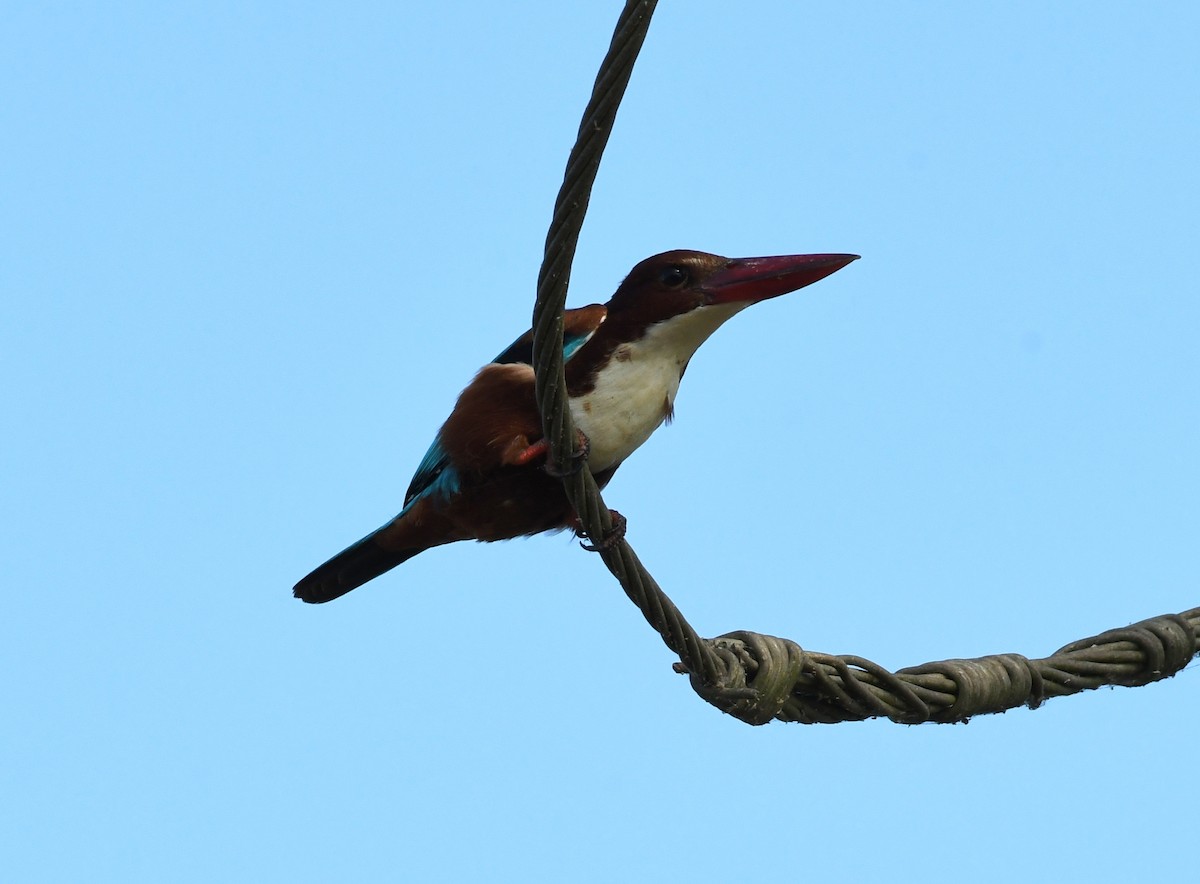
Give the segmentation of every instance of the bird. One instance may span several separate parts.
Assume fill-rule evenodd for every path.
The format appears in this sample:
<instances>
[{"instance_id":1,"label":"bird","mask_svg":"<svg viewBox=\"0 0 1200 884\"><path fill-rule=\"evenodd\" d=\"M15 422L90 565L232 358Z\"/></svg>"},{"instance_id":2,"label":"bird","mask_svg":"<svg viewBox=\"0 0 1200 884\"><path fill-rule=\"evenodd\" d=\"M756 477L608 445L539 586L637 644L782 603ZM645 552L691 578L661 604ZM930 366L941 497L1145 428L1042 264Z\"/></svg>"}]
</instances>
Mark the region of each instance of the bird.
<instances>
[{"instance_id":1,"label":"bird","mask_svg":"<svg viewBox=\"0 0 1200 884\"><path fill-rule=\"evenodd\" d=\"M719 326L746 307L808 286L846 266L860 256L849 254L808 254L733 259L698 251L674 250L652 256L635 265L607 302L566 310L563 316L563 356L569 406L587 468L602 489L620 466L660 425L672 419L678 387L692 356ZM294 585L294 596L310 604L334 600L430 548L462 540L498 541L580 526L560 481L546 463L548 451L536 402L531 330L482 367L463 391L414 473L399 514L318 567Z\"/></svg>"}]
</instances>

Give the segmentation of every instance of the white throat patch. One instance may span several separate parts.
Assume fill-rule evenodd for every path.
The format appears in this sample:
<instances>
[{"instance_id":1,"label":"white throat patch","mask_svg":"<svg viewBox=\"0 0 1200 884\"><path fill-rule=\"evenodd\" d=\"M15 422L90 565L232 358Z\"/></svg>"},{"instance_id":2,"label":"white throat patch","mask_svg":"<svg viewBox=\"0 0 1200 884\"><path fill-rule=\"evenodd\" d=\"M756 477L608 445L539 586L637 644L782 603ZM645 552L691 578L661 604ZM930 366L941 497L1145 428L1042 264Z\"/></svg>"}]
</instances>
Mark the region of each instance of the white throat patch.
<instances>
[{"instance_id":1,"label":"white throat patch","mask_svg":"<svg viewBox=\"0 0 1200 884\"><path fill-rule=\"evenodd\" d=\"M570 400L571 413L576 426L588 436L591 444L589 467L594 474L621 462L648 439L662 423L673 407L683 369L700 345L723 323L749 305L742 303L703 306L651 326L639 341L620 345L599 375L591 392Z\"/></svg>"}]
</instances>

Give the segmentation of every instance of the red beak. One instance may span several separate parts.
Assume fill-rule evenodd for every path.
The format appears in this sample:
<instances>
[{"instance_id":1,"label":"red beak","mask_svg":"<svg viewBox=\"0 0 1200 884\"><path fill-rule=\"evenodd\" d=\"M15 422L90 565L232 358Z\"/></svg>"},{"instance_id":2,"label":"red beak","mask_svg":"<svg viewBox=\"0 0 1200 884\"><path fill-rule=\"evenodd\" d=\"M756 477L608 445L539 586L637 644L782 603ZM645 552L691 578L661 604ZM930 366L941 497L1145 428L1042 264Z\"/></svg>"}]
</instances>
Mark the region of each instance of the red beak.
<instances>
[{"instance_id":1,"label":"red beak","mask_svg":"<svg viewBox=\"0 0 1200 884\"><path fill-rule=\"evenodd\" d=\"M816 282L844 267L860 257L852 254L816 254L733 259L723 268L714 272L700 284L699 289L707 296L709 304L720 304L741 302L754 303L791 292Z\"/></svg>"}]
</instances>

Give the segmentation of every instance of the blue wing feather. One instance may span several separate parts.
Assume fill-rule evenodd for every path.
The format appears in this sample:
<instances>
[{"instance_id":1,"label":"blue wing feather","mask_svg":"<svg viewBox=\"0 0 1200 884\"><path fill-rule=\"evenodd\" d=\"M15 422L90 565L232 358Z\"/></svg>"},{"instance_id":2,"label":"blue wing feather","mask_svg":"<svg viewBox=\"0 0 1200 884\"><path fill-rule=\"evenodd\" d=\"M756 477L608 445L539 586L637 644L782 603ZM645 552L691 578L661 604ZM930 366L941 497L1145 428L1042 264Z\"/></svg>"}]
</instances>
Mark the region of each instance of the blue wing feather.
<instances>
[{"instance_id":1,"label":"blue wing feather","mask_svg":"<svg viewBox=\"0 0 1200 884\"><path fill-rule=\"evenodd\" d=\"M439 436L430 446L415 472L406 495L404 508L399 515L403 515L417 499L434 493L446 499L459 490L460 480L457 472L450 463Z\"/></svg>"},{"instance_id":2,"label":"blue wing feather","mask_svg":"<svg viewBox=\"0 0 1200 884\"><path fill-rule=\"evenodd\" d=\"M519 363L533 365L532 346L532 332L525 334L497 356L491 362L501 364L510 364ZM564 361L570 359L574 354L594 333L595 329L591 328L586 331L573 333L564 331L563 354Z\"/></svg>"}]
</instances>

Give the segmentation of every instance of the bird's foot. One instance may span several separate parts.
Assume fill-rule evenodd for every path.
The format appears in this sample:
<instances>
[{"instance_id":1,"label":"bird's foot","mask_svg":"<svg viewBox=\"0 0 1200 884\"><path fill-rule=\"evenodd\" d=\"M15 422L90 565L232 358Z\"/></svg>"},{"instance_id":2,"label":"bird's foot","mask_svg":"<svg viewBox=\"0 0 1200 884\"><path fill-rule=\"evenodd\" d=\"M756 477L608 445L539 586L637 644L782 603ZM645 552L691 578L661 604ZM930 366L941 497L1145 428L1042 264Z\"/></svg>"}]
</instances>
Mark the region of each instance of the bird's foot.
<instances>
[{"instance_id":1,"label":"bird's foot","mask_svg":"<svg viewBox=\"0 0 1200 884\"><path fill-rule=\"evenodd\" d=\"M582 470L590 454L591 446L590 440L582 430L576 428L578 447L570 456L568 465L561 470L547 462L543 468L550 476L561 479L575 475Z\"/></svg>"},{"instance_id":2,"label":"bird's foot","mask_svg":"<svg viewBox=\"0 0 1200 884\"><path fill-rule=\"evenodd\" d=\"M600 552L610 549L625 537L627 526L627 519L617 511L610 508L609 512L612 522L612 526L609 531L605 533L604 537L594 544L580 542L580 546L586 551ZM576 532L579 537L591 539L585 531L577 530Z\"/></svg>"},{"instance_id":3,"label":"bird's foot","mask_svg":"<svg viewBox=\"0 0 1200 884\"><path fill-rule=\"evenodd\" d=\"M546 457L549 450L549 445L545 439L541 439L536 442L521 449L514 454L508 462L515 466L524 466L536 460Z\"/></svg>"},{"instance_id":4,"label":"bird's foot","mask_svg":"<svg viewBox=\"0 0 1200 884\"><path fill-rule=\"evenodd\" d=\"M549 457L550 451L550 446L548 441L544 438L524 447L517 446L515 452L505 458L504 463L515 466L523 466ZM577 434L579 449L570 456L573 463L571 468L561 474L551 468L548 462L544 467L547 473L558 478L573 475L582 468L582 463L590 453L590 441L582 431L577 429Z\"/></svg>"}]
</instances>

